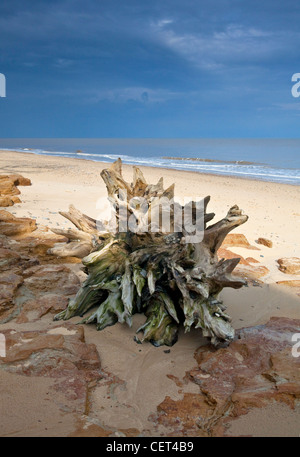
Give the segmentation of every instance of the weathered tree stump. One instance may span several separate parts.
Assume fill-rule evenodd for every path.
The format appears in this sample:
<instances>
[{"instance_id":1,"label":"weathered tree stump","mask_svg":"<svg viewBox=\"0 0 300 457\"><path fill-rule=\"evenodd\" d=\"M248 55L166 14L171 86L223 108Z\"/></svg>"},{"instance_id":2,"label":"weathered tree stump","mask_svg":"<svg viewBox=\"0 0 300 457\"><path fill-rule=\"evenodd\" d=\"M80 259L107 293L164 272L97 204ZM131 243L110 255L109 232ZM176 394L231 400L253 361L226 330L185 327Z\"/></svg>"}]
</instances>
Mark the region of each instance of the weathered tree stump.
<instances>
[{"instance_id":1,"label":"weathered tree stump","mask_svg":"<svg viewBox=\"0 0 300 457\"><path fill-rule=\"evenodd\" d=\"M68 213L60 213L75 225L76 229L51 229L56 233L67 237L70 242L51 248L50 253L60 256L75 256L81 258L88 276L76 296L64 311L56 315L55 319L68 319L77 315L82 316L93 307L98 307L82 323L96 322L98 331L117 322L131 324L133 313L145 313L146 322L137 332L143 332L142 341L147 340L156 346L165 345L172 346L177 340L179 325L183 324L185 331L189 331L192 326L202 329L203 336L209 337L213 345L233 341L234 331L230 324L231 319L225 312L225 307L218 297L224 287L240 288L246 281L231 275L240 259L218 259L217 252L225 237L231 230L247 221L248 217L235 205L220 222L207 226L215 214L205 212L210 198L206 197L200 204L192 201L183 206L174 200L174 184L164 191L162 177L156 185L147 184L141 171L134 166L133 183L127 183L122 176L122 163L119 158L110 168L102 171L101 175L106 185L109 199L114 208L112 220L103 222L97 221L81 213L71 205ZM194 238L186 227L202 227L202 232Z\"/></svg>"}]
</instances>

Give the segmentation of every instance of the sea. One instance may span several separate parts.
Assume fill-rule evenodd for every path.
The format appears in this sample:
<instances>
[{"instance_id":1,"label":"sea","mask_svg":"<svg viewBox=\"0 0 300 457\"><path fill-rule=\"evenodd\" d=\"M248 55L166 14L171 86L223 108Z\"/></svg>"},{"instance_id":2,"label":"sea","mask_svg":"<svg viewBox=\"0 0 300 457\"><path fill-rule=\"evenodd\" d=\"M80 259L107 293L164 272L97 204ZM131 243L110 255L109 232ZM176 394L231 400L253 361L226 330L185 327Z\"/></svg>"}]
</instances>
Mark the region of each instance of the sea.
<instances>
[{"instance_id":1,"label":"sea","mask_svg":"<svg viewBox=\"0 0 300 457\"><path fill-rule=\"evenodd\" d=\"M229 176L297 185L300 185L300 139L175 139L127 138L123 139L113 138L0 138L0 150L10 150L45 155L66 157L110 163L120 157L125 164L166 168L181 170L187 170L200 173L210 173L225 176Z\"/></svg>"}]
</instances>

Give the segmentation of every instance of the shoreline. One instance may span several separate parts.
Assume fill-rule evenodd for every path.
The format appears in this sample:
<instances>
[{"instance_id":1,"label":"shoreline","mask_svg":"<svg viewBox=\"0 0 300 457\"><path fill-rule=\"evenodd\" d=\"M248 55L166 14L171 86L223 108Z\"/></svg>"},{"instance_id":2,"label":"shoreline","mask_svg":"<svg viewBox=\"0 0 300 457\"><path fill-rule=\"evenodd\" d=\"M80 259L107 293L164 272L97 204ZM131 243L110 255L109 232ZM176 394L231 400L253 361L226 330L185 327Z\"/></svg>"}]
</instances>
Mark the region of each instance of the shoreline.
<instances>
[{"instance_id":1,"label":"shoreline","mask_svg":"<svg viewBox=\"0 0 300 457\"><path fill-rule=\"evenodd\" d=\"M157 170L162 170L161 173L165 170L176 173L179 172L193 174L210 177L210 176L215 177L221 179L232 179L244 181L248 181L261 183L265 183L278 186L279 185L289 186L296 187L300 187L300 184L279 182L254 178L247 175L240 177L235 175L227 174L221 174L209 172L205 172L197 170L188 170L168 167L145 165L139 165L139 168L144 169L142 168ZM66 157L61 155L41 154L35 153L30 151L26 152L11 150L0 149L0 154L8 154L10 153L17 154L24 157L29 155L34 156L55 158L59 160L64 160L63 159L72 161L72 160L99 164L104 168L109 166L114 162L107 162L84 158L70 157ZM123 164L123 168L129 167L133 167L135 164ZM177 158L180 162L181 158ZM191 160L187 158L183 160Z\"/></svg>"},{"instance_id":2,"label":"shoreline","mask_svg":"<svg viewBox=\"0 0 300 457\"><path fill-rule=\"evenodd\" d=\"M276 260L282 257L300 257L298 250L300 243L298 226L300 222L300 186L234 177L228 177L191 171L167 169L142 165L141 169L147 182L157 182L162 175L166 189L175 182L175 196L181 198L203 198L210 194L209 209L215 213L214 221L222 219L232 205L237 204L249 216L249 220L239 230L248 240L250 244L259 248L254 252L240 247L233 249L237 255L254 257L256 261L263 262L271 272L265 277L268 283L276 282L276 280L295 279L278 271ZM34 217L39 225L47 225L51 227L57 227L65 222L58 212L67 210L70 204L74 204L80 211L96 219L105 219L106 215L102 198L107 196L105 185L100 176L102 169L110 167L108 163L75 158L40 155L37 160L35 153L25 153L0 151L0 174L19 173L31 179L33 185L22 189L22 202L7 209L18 217ZM256 240L260 237L264 237L273 241L273 249L256 244ZM133 166L124 164L123 169L124 178L131 183Z\"/></svg>"}]
</instances>

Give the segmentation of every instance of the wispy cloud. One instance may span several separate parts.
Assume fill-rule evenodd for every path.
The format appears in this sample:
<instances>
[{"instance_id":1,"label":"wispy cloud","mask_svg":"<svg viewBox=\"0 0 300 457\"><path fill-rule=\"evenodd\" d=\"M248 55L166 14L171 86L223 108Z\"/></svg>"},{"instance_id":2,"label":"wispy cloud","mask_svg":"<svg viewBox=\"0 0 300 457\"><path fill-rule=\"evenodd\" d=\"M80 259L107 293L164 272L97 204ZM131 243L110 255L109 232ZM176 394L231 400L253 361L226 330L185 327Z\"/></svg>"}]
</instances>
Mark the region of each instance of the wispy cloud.
<instances>
[{"instance_id":1,"label":"wispy cloud","mask_svg":"<svg viewBox=\"0 0 300 457\"><path fill-rule=\"evenodd\" d=\"M185 31L177 32L175 27L170 27L162 21L151 24L161 43L203 70L217 70L233 64L246 64L250 65L256 62L261 63L263 59L271 58L286 47L286 41L289 37L285 34L275 34L269 31L250 26L245 26L241 24L229 24L224 26L223 30L215 32L205 33L201 32L195 33L183 32Z\"/></svg>"}]
</instances>

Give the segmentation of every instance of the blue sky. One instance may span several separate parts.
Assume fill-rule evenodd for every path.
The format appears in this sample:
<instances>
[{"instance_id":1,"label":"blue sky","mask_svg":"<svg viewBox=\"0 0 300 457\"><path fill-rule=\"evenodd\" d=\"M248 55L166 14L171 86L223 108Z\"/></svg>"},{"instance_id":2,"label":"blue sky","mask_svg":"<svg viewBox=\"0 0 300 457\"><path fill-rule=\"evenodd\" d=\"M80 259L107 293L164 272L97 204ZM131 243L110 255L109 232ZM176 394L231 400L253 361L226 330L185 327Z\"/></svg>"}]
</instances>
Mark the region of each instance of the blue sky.
<instances>
[{"instance_id":1,"label":"blue sky","mask_svg":"<svg viewBox=\"0 0 300 457\"><path fill-rule=\"evenodd\" d=\"M6 74L7 98L0 98L0 137L133 137L184 138L251 137L264 138L289 137L300 138L300 98L292 98L292 74L300 72L300 2L296 0L209 0L203 1L147 0L0 0L0 73Z\"/></svg>"}]
</instances>

